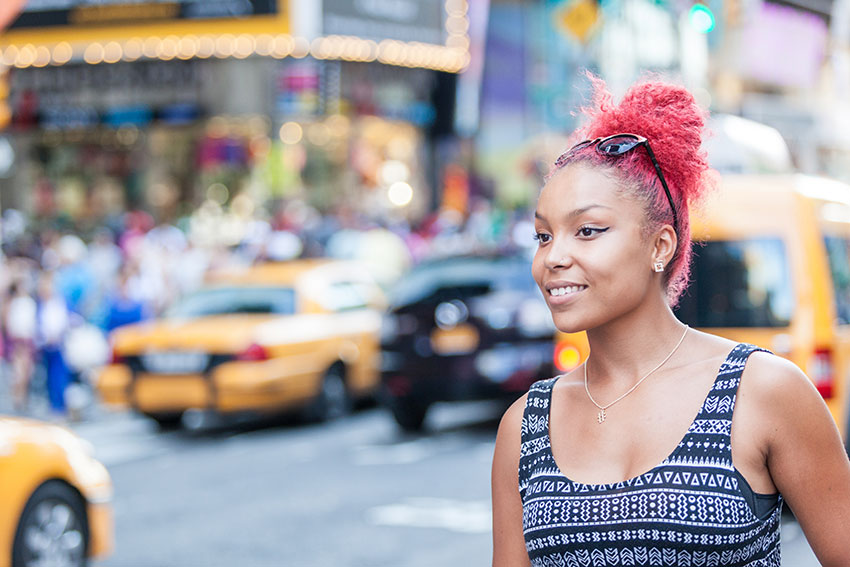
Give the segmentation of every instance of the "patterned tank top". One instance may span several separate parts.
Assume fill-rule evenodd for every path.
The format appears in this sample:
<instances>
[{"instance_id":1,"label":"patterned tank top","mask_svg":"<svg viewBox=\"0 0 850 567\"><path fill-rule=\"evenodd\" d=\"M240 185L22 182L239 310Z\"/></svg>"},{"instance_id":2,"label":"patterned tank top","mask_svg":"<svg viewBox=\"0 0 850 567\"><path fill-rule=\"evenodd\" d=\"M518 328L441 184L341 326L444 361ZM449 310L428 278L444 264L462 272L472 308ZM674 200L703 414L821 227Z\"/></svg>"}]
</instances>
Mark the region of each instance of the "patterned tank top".
<instances>
[{"instance_id":1,"label":"patterned tank top","mask_svg":"<svg viewBox=\"0 0 850 567\"><path fill-rule=\"evenodd\" d=\"M731 455L731 426L737 388L748 357L758 347L739 343L727 357L695 420L675 450L658 466L629 480L608 484L584 484L565 478L554 459L549 438L549 412L552 389L558 377L535 383L530 389L522 423L519 487L523 505L523 530L532 567L685 566L780 567L780 523L782 496L755 494L733 465Z\"/></svg>"}]
</instances>

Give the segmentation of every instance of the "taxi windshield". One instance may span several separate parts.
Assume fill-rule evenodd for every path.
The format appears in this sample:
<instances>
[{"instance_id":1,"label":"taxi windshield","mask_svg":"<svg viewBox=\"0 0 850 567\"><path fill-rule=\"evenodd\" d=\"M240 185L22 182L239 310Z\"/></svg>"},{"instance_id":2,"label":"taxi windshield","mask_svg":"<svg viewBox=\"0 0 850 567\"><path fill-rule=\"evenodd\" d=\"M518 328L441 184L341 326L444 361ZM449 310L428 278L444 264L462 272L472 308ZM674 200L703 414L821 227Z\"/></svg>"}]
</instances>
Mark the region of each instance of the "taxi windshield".
<instances>
[{"instance_id":1,"label":"taxi windshield","mask_svg":"<svg viewBox=\"0 0 850 567\"><path fill-rule=\"evenodd\" d=\"M169 310L166 315L171 318L194 318L213 315L234 314L293 314L295 310L295 297L294 290L290 288L270 287L221 287L203 289L186 296L174 304Z\"/></svg>"}]
</instances>

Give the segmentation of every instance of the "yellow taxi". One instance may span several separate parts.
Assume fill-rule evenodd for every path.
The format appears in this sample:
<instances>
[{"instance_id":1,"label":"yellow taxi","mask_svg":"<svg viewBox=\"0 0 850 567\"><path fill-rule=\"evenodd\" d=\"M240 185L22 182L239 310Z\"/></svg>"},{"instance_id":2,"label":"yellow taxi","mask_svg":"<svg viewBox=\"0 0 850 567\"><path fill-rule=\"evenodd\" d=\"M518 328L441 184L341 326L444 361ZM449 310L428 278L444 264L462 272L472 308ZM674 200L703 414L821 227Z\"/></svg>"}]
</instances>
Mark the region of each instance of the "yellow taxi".
<instances>
[{"instance_id":1,"label":"yellow taxi","mask_svg":"<svg viewBox=\"0 0 850 567\"><path fill-rule=\"evenodd\" d=\"M737 341L759 345L791 360L806 372L825 400L849 447L848 413L850 370L850 185L824 178L802 175L729 175L724 177L716 195L712 196L703 209L692 215L693 239L697 242L689 288L682 297L676 313L680 319L694 327ZM561 334L556 347L556 363L561 371L574 368L588 355L586 336Z\"/></svg>"},{"instance_id":2,"label":"yellow taxi","mask_svg":"<svg viewBox=\"0 0 850 567\"><path fill-rule=\"evenodd\" d=\"M91 445L62 427L25 419L0 417L0 542L0 567L33 567L43 565L83 566L88 558L102 556L110 552L113 544L113 526L111 502L113 489L110 477L104 466L92 457Z\"/></svg>"},{"instance_id":3,"label":"yellow taxi","mask_svg":"<svg viewBox=\"0 0 850 567\"><path fill-rule=\"evenodd\" d=\"M355 262L321 259L262 264L213 277L209 284L179 300L163 318L118 328L111 334L112 362L100 371L95 383L105 403L127 406L158 421L162 425L176 425L182 416L251 414L298 410L310 420L328 420L345 414L356 399L374 396L379 383L381 315L386 299L365 266Z\"/></svg>"}]
</instances>

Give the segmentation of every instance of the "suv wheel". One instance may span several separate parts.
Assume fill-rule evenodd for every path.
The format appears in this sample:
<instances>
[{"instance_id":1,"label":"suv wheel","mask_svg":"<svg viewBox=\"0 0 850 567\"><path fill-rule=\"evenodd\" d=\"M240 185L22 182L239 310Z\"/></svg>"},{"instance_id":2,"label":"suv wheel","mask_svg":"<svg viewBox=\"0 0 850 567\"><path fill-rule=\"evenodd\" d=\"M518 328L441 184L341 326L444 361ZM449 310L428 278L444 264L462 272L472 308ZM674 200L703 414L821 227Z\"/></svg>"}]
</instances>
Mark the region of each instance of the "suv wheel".
<instances>
[{"instance_id":1,"label":"suv wheel","mask_svg":"<svg viewBox=\"0 0 850 567\"><path fill-rule=\"evenodd\" d=\"M412 398L401 397L393 400L391 404L391 409L394 417L397 423L404 431L411 432L422 431L429 407L429 403Z\"/></svg>"}]
</instances>

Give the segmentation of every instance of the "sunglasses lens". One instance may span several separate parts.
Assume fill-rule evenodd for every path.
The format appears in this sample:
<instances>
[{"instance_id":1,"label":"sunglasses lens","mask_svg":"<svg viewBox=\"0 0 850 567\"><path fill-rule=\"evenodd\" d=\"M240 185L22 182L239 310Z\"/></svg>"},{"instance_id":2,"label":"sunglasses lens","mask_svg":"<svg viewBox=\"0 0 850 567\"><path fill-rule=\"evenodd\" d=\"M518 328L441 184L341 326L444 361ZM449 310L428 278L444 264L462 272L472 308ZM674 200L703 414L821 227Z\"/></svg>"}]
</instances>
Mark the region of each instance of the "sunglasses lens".
<instances>
[{"instance_id":1,"label":"sunglasses lens","mask_svg":"<svg viewBox=\"0 0 850 567\"><path fill-rule=\"evenodd\" d=\"M601 154L617 156L626 153L634 148L641 143L641 140L632 136L627 136L623 135L610 138L599 143L598 150Z\"/></svg>"}]
</instances>

